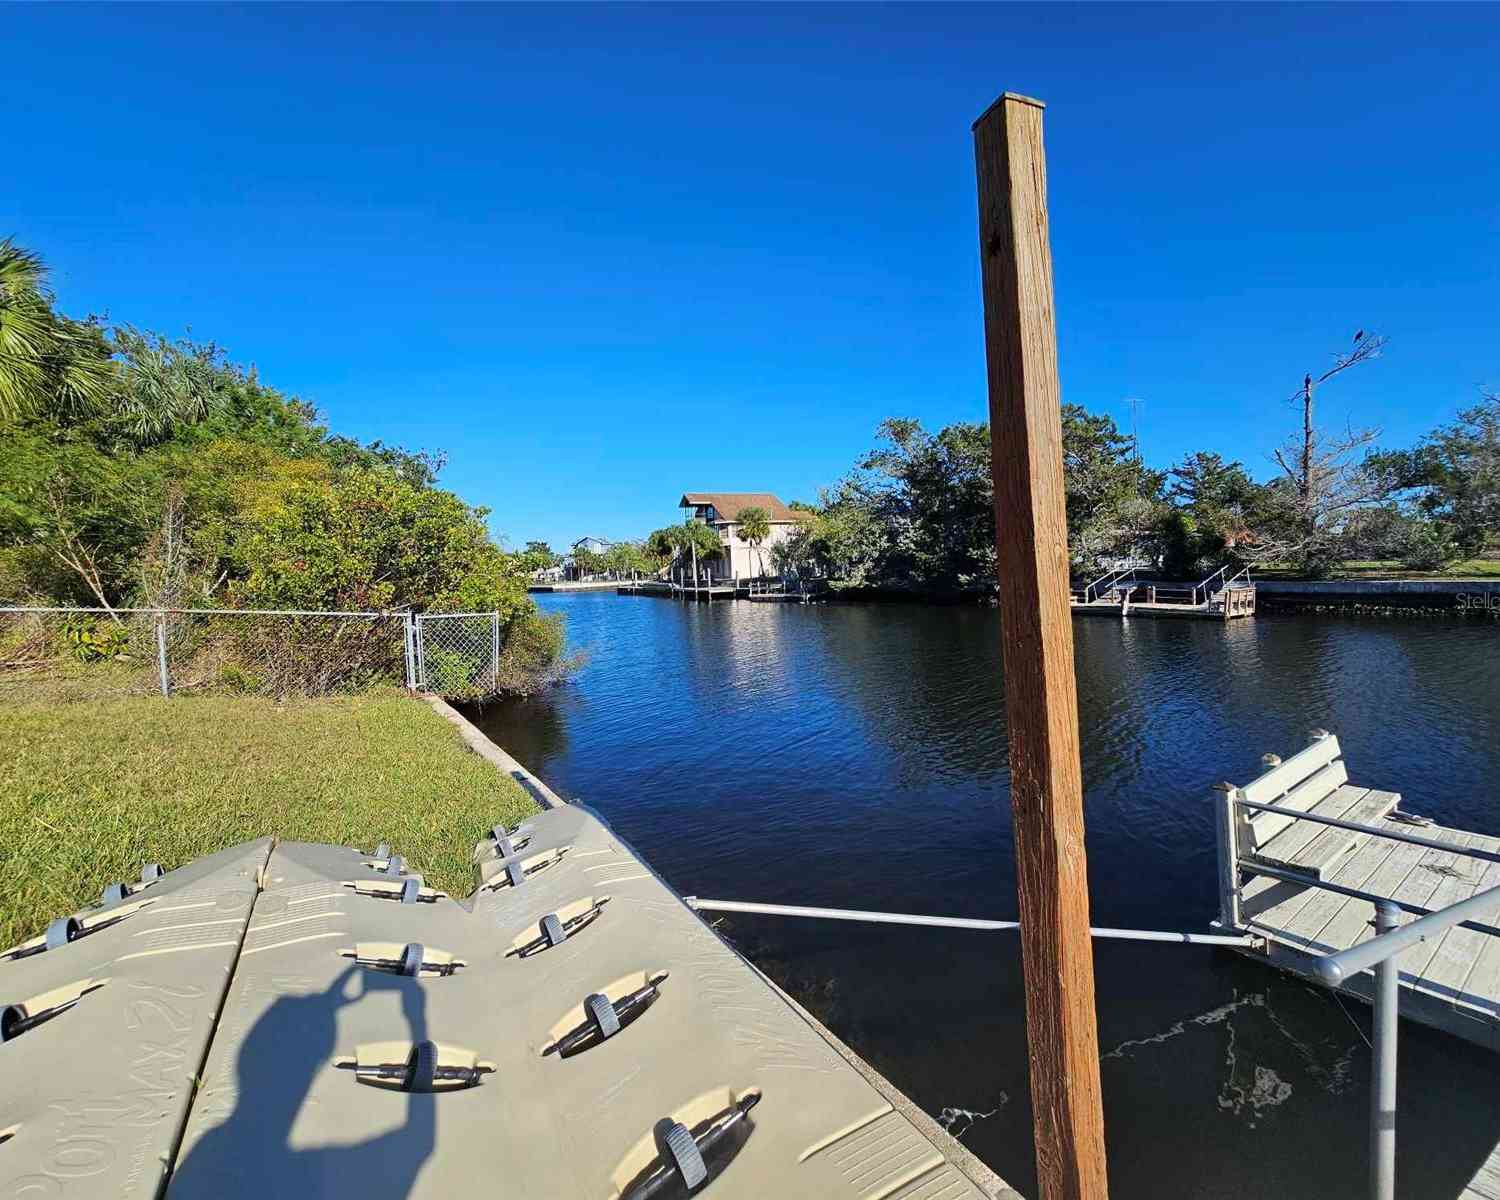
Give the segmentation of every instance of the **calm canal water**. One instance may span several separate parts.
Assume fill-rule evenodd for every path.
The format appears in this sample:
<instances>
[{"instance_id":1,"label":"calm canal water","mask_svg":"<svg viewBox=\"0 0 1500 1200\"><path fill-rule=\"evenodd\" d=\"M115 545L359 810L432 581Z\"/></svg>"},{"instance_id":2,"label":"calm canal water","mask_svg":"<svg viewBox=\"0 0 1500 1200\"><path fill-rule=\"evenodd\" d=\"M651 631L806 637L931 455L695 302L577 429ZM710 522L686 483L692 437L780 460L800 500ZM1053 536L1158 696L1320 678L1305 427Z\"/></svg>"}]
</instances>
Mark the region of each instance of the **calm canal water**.
<instances>
[{"instance_id":1,"label":"calm canal water","mask_svg":"<svg viewBox=\"0 0 1500 1200\"><path fill-rule=\"evenodd\" d=\"M542 606L566 614L571 645L589 657L575 681L543 697L479 713L487 732L561 792L596 806L681 892L721 898L1013 918L1015 885L997 613L972 607L709 604L599 594L542 597ZM1075 618L1093 921L1103 925L1202 931L1215 912L1212 782L1254 776L1263 751L1291 752L1320 724L1340 734L1356 782L1402 792L1405 807L1450 824L1500 835L1500 624L1265 615L1228 626L1207 622ZM1211 949L1104 942L1095 951L1111 1182L1115 1196L1328 1198L1365 1194L1369 1051L1367 1012L1230 953ZM1023 1193L1035 1196L1019 947L1013 935L874 927L736 916L724 928L760 964ZM1500 1061L1448 1037L1402 1026L1398 1193L1405 1197L1454 1197L1500 1136Z\"/></svg>"}]
</instances>

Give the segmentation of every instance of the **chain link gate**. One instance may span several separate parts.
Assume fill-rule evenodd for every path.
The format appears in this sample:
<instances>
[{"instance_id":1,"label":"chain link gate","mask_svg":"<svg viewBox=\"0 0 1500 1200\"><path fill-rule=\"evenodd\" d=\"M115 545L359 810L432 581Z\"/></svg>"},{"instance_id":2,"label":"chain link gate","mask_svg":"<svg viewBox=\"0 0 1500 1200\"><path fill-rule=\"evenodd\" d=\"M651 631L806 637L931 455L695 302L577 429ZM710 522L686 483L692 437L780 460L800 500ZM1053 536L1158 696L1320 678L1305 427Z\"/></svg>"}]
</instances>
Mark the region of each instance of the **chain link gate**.
<instances>
[{"instance_id":1,"label":"chain link gate","mask_svg":"<svg viewBox=\"0 0 1500 1200\"><path fill-rule=\"evenodd\" d=\"M482 613L417 614L411 627L411 685L417 689L452 698L478 698L491 695L498 690L501 640L499 612Z\"/></svg>"}]
</instances>

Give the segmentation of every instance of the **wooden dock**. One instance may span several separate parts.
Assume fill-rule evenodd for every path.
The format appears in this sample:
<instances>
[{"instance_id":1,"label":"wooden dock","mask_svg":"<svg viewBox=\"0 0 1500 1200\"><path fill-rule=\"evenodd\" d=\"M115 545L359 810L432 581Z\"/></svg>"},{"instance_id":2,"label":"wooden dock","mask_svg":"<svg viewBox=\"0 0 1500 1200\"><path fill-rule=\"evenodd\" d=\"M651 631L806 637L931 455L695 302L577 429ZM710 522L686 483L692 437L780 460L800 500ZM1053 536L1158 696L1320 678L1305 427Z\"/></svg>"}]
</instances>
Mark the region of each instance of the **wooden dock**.
<instances>
[{"instance_id":1,"label":"wooden dock","mask_svg":"<svg viewBox=\"0 0 1500 1200\"><path fill-rule=\"evenodd\" d=\"M1246 569L1231 577L1228 565L1195 584L1166 583L1137 578L1140 567L1132 566L1113 570L1082 587L1070 590L1072 612L1113 617L1140 616L1216 620L1222 621L1255 616L1256 590Z\"/></svg>"},{"instance_id":2,"label":"wooden dock","mask_svg":"<svg viewBox=\"0 0 1500 1200\"><path fill-rule=\"evenodd\" d=\"M721 599L734 599L740 589L733 582L719 583L673 585L673 594L679 599L710 602Z\"/></svg>"},{"instance_id":3,"label":"wooden dock","mask_svg":"<svg viewBox=\"0 0 1500 1200\"><path fill-rule=\"evenodd\" d=\"M617 590L620 595L652 595L688 600L701 600L708 601L740 598L761 602L807 603L813 595L804 591L787 589L785 585L768 580L725 580L695 584L653 580L619 584Z\"/></svg>"},{"instance_id":4,"label":"wooden dock","mask_svg":"<svg viewBox=\"0 0 1500 1200\"><path fill-rule=\"evenodd\" d=\"M1224 621L1255 616L1255 591L1254 587L1246 589L1235 589L1219 599L1195 603L1174 600L1146 598L1133 601L1129 593L1084 602L1076 598L1072 602L1072 611L1086 615L1120 617L1137 616L1200 619ZM1141 588L1141 594L1148 597L1152 594Z\"/></svg>"},{"instance_id":5,"label":"wooden dock","mask_svg":"<svg viewBox=\"0 0 1500 1200\"><path fill-rule=\"evenodd\" d=\"M1304 750L1284 763L1268 755L1269 771L1244 787L1220 786L1221 923L1263 939L1264 950L1250 952L1274 965L1316 981L1317 960L1373 937L1374 898L1394 900L1405 908L1404 923L1500 885L1500 838L1438 825L1400 810L1400 795L1350 783L1336 736L1321 734ZM1398 959L1401 1016L1500 1051L1500 927L1467 923L1403 951ZM1365 1001L1371 997L1372 976L1366 971L1338 989ZM1360 828L1342 828L1308 818L1340 821ZM1244 808L1244 802L1272 806L1276 811ZM1399 840L1412 837L1436 843L1443 848Z\"/></svg>"}]
</instances>

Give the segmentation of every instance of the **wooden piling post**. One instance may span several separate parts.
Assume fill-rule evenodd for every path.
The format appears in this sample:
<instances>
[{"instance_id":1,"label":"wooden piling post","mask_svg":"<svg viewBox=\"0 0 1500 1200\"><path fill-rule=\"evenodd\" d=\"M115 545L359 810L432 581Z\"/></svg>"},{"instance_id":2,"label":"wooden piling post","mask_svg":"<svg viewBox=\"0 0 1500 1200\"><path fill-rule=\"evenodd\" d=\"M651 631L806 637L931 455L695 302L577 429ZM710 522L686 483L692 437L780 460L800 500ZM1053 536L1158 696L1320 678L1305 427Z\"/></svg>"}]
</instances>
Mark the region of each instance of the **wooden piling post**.
<instances>
[{"instance_id":1,"label":"wooden piling post","mask_svg":"<svg viewBox=\"0 0 1500 1200\"><path fill-rule=\"evenodd\" d=\"M1011 776L1037 1174L1043 1200L1101 1200L1108 1195L1087 882L1062 454L1060 405L1040 102L1007 92L974 123L1000 599Z\"/></svg>"}]
</instances>

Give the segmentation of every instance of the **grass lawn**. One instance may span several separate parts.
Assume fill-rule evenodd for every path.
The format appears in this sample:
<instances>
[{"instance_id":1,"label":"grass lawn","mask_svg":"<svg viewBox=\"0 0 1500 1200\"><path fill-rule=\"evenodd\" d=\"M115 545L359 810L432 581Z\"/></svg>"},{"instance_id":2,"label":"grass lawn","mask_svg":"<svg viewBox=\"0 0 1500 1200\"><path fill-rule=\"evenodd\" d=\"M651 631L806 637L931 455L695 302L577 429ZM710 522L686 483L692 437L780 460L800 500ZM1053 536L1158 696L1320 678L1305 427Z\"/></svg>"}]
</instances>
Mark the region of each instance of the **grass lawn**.
<instances>
[{"instance_id":1,"label":"grass lawn","mask_svg":"<svg viewBox=\"0 0 1500 1200\"><path fill-rule=\"evenodd\" d=\"M1466 579L1483 579L1500 578L1500 559L1474 559L1457 563L1440 572L1425 572L1406 569L1398 561L1350 561L1342 563L1330 574L1329 578L1355 580L1365 579L1378 580L1390 579L1460 581ZM1257 578L1272 579L1303 578L1289 568L1266 567L1252 569L1252 575Z\"/></svg>"},{"instance_id":2,"label":"grass lawn","mask_svg":"<svg viewBox=\"0 0 1500 1200\"><path fill-rule=\"evenodd\" d=\"M96 901L107 883L137 879L145 860L171 868L238 842L267 835L364 847L386 840L435 886L462 896L472 891L471 847L495 821L514 822L536 808L527 793L464 746L455 730L424 703L392 692L359 697L291 702L232 697L130 698L0 704L0 949L40 932L47 920Z\"/></svg>"}]
</instances>

